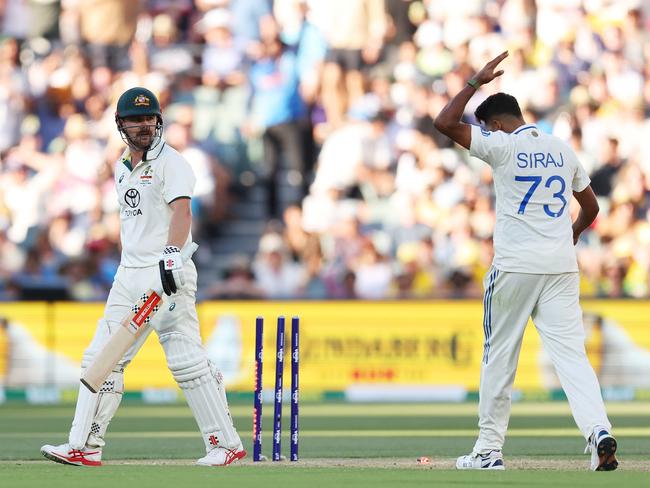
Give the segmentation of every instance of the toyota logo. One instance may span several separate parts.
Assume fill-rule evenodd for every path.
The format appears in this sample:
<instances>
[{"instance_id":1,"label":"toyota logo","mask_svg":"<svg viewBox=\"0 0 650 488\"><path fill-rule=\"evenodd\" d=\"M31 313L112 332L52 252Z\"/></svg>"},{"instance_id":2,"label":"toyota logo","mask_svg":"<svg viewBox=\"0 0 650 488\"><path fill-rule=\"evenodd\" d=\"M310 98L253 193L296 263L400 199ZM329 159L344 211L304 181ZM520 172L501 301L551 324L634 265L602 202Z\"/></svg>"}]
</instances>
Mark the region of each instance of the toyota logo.
<instances>
[{"instance_id":1,"label":"toyota logo","mask_svg":"<svg viewBox=\"0 0 650 488\"><path fill-rule=\"evenodd\" d=\"M131 188L126 191L125 196L125 200L126 204L132 208L136 208L139 205L140 201L140 196L139 192L135 189Z\"/></svg>"}]
</instances>

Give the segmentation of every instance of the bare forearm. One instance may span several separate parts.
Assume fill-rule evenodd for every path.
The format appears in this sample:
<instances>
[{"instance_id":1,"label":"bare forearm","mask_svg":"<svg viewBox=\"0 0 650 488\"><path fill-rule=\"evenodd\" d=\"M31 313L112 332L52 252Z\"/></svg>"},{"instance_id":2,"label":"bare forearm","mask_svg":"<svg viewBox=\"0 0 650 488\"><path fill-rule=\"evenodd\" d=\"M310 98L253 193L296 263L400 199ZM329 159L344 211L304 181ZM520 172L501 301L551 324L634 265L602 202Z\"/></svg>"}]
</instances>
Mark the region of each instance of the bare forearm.
<instances>
[{"instance_id":1,"label":"bare forearm","mask_svg":"<svg viewBox=\"0 0 650 488\"><path fill-rule=\"evenodd\" d=\"M437 129L446 134L446 130L456 125L460 124L467 104L476 91L476 89L467 84L459 93L454 96L451 100L442 110L435 119L435 125Z\"/></svg>"},{"instance_id":2,"label":"bare forearm","mask_svg":"<svg viewBox=\"0 0 650 488\"><path fill-rule=\"evenodd\" d=\"M437 129L463 147L469 150L471 143L471 129L469 125L461 122L462 115L469 100L475 92L475 88L467 84L443 109L436 118L434 124Z\"/></svg>"},{"instance_id":3,"label":"bare forearm","mask_svg":"<svg viewBox=\"0 0 650 488\"><path fill-rule=\"evenodd\" d=\"M192 216L188 206L175 208L172 214L168 235L167 244L173 246L180 248L182 248L186 241L191 228Z\"/></svg>"},{"instance_id":4,"label":"bare forearm","mask_svg":"<svg viewBox=\"0 0 650 488\"><path fill-rule=\"evenodd\" d=\"M574 234L580 234L590 226L594 221L597 215L598 211L588 211L588 212L583 209L582 208L579 212L578 216L573 224L573 228Z\"/></svg>"},{"instance_id":5,"label":"bare forearm","mask_svg":"<svg viewBox=\"0 0 650 488\"><path fill-rule=\"evenodd\" d=\"M595 220L599 212L599 206L594 193L590 186L587 186L582 192L573 192L574 196L580 205L580 210L578 216L572 226L574 244L576 244L582 232L588 228Z\"/></svg>"}]
</instances>

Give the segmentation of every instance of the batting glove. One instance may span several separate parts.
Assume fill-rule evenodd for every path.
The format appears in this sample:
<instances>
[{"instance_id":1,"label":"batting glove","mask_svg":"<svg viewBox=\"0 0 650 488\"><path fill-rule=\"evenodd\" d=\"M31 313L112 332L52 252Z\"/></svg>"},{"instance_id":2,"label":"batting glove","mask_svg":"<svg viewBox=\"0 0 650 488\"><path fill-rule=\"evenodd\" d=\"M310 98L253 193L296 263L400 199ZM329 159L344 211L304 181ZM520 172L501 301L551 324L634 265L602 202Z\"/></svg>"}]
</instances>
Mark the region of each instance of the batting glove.
<instances>
[{"instance_id":1,"label":"batting glove","mask_svg":"<svg viewBox=\"0 0 650 488\"><path fill-rule=\"evenodd\" d=\"M163 290L168 296L177 292L185 283L183 269L183 262L179 248L175 246L166 246L159 262L159 268Z\"/></svg>"}]
</instances>

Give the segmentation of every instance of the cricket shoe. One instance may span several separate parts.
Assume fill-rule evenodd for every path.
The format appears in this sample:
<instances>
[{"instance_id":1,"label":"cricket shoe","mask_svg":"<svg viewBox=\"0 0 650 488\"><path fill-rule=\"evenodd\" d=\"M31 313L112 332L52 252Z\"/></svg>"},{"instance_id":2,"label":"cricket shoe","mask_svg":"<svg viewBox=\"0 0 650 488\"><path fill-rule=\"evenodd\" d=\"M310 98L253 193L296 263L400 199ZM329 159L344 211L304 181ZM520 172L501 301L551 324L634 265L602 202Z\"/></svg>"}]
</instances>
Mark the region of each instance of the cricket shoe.
<instances>
[{"instance_id":1,"label":"cricket shoe","mask_svg":"<svg viewBox=\"0 0 650 488\"><path fill-rule=\"evenodd\" d=\"M456 469L463 470L475 469L478 470L504 470L505 468L502 453L500 450L493 450L486 454L473 453L459 457L456 462Z\"/></svg>"},{"instance_id":2,"label":"cricket shoe","mask_svg":"<svg viewBox=\"0 0 650 488\"><path fill-rule=\"evenodd\" d=\"M102 466L101 460L102 450L99 448L84 448L80 450L71 448L68 442L57 446L45 445L41 447L41 454L48 459L58 463L77 466Z\"/></svg>"},{"instance_id":3,"label":"cricket shoe","mask_svg":"<svg viewBox=\"0 0 650 488\"><path fill-rule=\"evenodd\" d=\"M596 471L611 471L617 469L618 463L615 455L617 448L617 443L615 439L605 427L596 427L589 439L585 450L585 454L591 452L591 470Z\"/></svg>"},{"instance_id":4,"label":"cricket shoe","mask_svg":"<svg viewBox=\"0 0 650 488\"><path fill-rule=\"evenodd\" d=\"M248 454L240 443L239 447L233 449L229 449L224 447L217 447L211 450L203 457L196 461L196 465L207 466L227 466L245 457Z\"/></svg>"}]
</instances>

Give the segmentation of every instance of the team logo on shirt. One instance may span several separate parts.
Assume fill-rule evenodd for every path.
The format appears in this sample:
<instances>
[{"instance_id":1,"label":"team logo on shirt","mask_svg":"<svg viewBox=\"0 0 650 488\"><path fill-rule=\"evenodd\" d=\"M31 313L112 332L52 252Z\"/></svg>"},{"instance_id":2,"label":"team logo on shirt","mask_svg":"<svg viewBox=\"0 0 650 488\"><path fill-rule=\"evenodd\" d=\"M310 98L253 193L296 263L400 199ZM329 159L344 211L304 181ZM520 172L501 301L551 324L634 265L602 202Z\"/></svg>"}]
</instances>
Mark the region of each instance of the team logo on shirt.
<instances>
[{"instance_id":1,"label":"team logo on shirt","mask_svg":"<svg viewBox=\"0 0 650 488\"><path fill-rule=\"evenodd\" d=\"M118 180L118 184L122 183L123 179L124 179L125 175L126 174L122 173L119 178Z\"/></svg>"},{"instance_id":2,"label":"team logo on shirt","mask_svg":"<svg viewBox=\"0 0 650 488\"><path fill-rule=\"evenodd\" d=\"M491 132L481 127L480 129L483 136L488 137L491 135Z\"/></svg>"},{"instance_id":3,"label":"team logo on shirt","mask_svg":"<svg viewBox=\"0 0 650 488\"><path fill-rule=\"evenodd\" d=\"M152 181L153 177L153 171L150 164L143 171L143 172L140 177L140 185L150 185Z\"/></svg>"}]
</instances>

